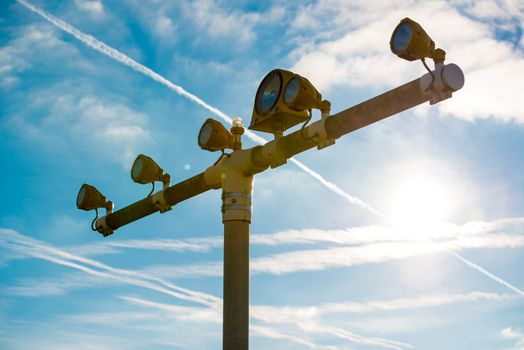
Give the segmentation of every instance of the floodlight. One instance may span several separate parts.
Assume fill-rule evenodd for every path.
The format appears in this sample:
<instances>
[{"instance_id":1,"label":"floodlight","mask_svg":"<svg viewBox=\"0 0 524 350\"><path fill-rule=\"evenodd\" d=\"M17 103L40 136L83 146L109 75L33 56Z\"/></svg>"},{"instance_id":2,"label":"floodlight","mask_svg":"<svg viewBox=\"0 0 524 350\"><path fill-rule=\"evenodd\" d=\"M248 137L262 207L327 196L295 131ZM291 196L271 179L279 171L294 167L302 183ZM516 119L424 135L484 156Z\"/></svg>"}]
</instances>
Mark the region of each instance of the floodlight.
<instances>
[{"instance_id":1,"label":"floodlight","mask_svg":"<svg viewBox=\"0 0 524 350\"><path fill-rule=\"evenodd\" d=\"M227 148L231 148L232 139L233 137L231 133L218 121L211 118L208 118L204 123L201 128L198 135L198 143L201 148L205 150L212 151L216 151L220 150L222 151Z\"/></svg>"},{"instance_id":2,"label":"floodlight","mask_svg":"<svg viewBox=\"0 0 524 350\"><path fill-rule=\"evenodd\" d=\"M88 211L101 208L105 208L108 210L112 209L112 202L106 201L106 197L101 194L95 187L88 184L83 184L80 189L77 196L77 208Z\"/></svg>"},{"instance_id":3,"label":"floodlight","mask_svg":"<svg viewBox=\"0 0 524 350\"><path fill-rule=\"evenodd\" d=\"M444 60L445 52L440 49L435 49L435 43L419 24L409 18L403 18L392 33L390 43L390 47L392 52L401 58L411 61L426 58L430 58L442 61Z\"/></svg>"},{"instance_id":4,"label":"floodlight","mask_svg":"<svg viewBox=\"0 0 524 350\"><path fill-rule=\"evenodd\" d=\"M276 104L282 88L282 78L281 74L278 70L274 70L265 77L260 85L256 95L255 106L255 110L261 115L265 115L269 113L273 109Z\"/></svg>"},{"instance_id":5,"label":"floodlight","mask_svg":"<svg viewBox=\"0 0 524 350\"><path fill-rule=\"evenodd\" d=\"M321 95L307 79L299 75L292 72L280 69L275 69L267 74L260 84L256 94L252 118L249 129L273 133L282 132L292 127L309 119L310 116L308 111L312 109L321 109L322 105L322 99Z\"/></svg>"},{"instance_id":6,"label":"floodlight","mask_svg":"<svg viewBox=\"0 0 524 350\"><path fill-rule=\"evenodd\" d=\"M151 158L145 155L142 154L138 155L133 164L131 171L131 177L135 183L146 184L153 183L156 181L160 181L164 182L164 174L163 169L159 167L157 163Z\"/></svg>"}]
</instances>

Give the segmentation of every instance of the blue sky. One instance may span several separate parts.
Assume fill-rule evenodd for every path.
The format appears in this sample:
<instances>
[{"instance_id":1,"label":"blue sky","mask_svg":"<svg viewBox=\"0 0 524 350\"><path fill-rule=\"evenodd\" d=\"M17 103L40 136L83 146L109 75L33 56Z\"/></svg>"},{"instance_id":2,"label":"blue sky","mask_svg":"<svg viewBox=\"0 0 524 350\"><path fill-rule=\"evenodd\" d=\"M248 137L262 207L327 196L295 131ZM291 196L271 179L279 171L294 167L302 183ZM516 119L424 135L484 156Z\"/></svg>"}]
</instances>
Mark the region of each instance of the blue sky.
<instances>
[{"instance_id":1,"label":"blue sky","mask_svg":"<svg viewBox=\"0 0 524 350\"><path fill-rule=\"evenodd\" d=\"M353 1L324 0L303 2L271 1L111 1L89 0L20 2L7 0L0 3L0 142L3 161L0 186L0 349L212 349L221 347L222 231L219 191L212 191L130 225L106 239L89 229L93 214L77 210L74 202L81 183L95 184L119 208L146 196L150 187L134 184L128 174L136 154L149 154L178 182L205 170L219 155L199 149L196 136L206 117L220 118L175 89L179 87L230 117L239 116L249 123L256 88L267 72L278 67L292 70L309 78L336 112L425 74L421 63L403 61L389 52L389 37L396 24L404 17L414 18L464 71L467 84L450 99L434 106L423 105L346 136L330 148L305 152L296 158L328 182L327 186L291 163L256 176L251 230L251 349L524 349L524 252L524 126L522 83L524 67L524 2L516 0L484 1ZM141 74L111 51L109 56L92 49L102 42L155 73ZM92 37L90 46L63 30L68 25ZM31 4L66 23L54 23L30 9ZM244 138L245 147L256 143Z\"/></svg>"}]
</instances>

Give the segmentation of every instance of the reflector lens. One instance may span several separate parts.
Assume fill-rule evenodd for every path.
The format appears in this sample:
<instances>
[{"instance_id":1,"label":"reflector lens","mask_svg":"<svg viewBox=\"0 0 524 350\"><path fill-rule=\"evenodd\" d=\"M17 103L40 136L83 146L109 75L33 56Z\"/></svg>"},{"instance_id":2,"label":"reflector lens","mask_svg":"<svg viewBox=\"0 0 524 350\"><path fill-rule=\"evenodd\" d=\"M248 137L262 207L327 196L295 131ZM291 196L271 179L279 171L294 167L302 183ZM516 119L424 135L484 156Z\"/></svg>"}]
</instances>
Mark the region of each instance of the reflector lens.
<instances>
[{"instance_id":1,"label":"reflector lens","mask_svg":"<svg viewBox=\"0 0 524 350\"><path fill-rule=\"evenodd\" d=\"M230 143L232 136L230 132L219 122L209 117L204 123L201 128L198 137L198 141L199 145L202 149L210 151L214 151L223 150L231 147Z\"/></svg>"},{"instance_id":2,"label":"reflector lens","mask_svg":"<svg viewBox=\"0 0 524 350\"><path fill-rule=\"evenodd\" d=\"M262 115L268 114L272 110L276 103L282 88L282 78L278 72L273 72L266 77L261 84L257 93L255 107L258 113Z\"/></svg>"},{"instance_id":3,"label":"reflector lens","mask_svg":"<svg viewBox=\"0 0 524 350\"><path fill-rule=\"evenodd\" d=\"M86 191L87 191L87 187L84 185L83 185L80 190L77 197L77 208L82 208L85 197Z\"/></svg>"},{"instance_id":4,"label":"reflector lens","mask_svg":"<svg viewBox=\"0 0 524 350\"><path fill-rule=\"evenodd\" d=\"M199 146L201 147L209 142L211 138L213 130L213 124L210 122L206 122L202 127L198 137Z\"/></svg>"},{"instance_id":5,"label":"reflector lens","mask_svg":"<svg viewBox=\"0 0 524 350\"><path fill-rule=\"evenodd\" d=\"M411 40L412 34L412 26L410 22L406 22L398 26L394 34L393 39L393 48L395 52L401 52L406 50Z\"/></svg>"},{"instance_id":6,"label":"reflector lens","mask_svg":"<svg viewBox=\"0 0 524 350\"><path fill-rule=\"evenodd\" d=\"M106 204L106 198L93 186L87 184L83 184L78 193L77 198L77 208L84 210L93 210L99 208L103 208Z\"/></svg>"},{"instance_id":7,"label":"reflector lens","mask_svg":"<svg viewBox=\"0 0 524 350\"><path fill-rule=\"evenodd\" d=\"M142 158L138 157L135 161L132 167L131 172L132 179L138 179L142 171L143 167L143 165Z\"/></svg>"},{"instance_id":8,"label":"reflector lens","mask_svg":"<svg viewBox=\"0 0 524 350\"><path fill-rule=\"evenodd\" d=\"M300 82L299 78L295 77L296 78L291 79L288 84L285 90L284 97L284 102L287 104L293 103L298 95L300 87Z\"/></svg>"},{"instance_id":9,"label":"reflector lens","mask_svg":"<svg viewBox=\"0 0 524 350\"><path fill-rule=\"evenodd\" d=\"M146 184L151 183L157 181L162 181L163 177L163 171L153 159L145 155L139 154L135 160L132 166L131 173L131 177L134 182L142 184Z\"/></svg>"}]
</instances>

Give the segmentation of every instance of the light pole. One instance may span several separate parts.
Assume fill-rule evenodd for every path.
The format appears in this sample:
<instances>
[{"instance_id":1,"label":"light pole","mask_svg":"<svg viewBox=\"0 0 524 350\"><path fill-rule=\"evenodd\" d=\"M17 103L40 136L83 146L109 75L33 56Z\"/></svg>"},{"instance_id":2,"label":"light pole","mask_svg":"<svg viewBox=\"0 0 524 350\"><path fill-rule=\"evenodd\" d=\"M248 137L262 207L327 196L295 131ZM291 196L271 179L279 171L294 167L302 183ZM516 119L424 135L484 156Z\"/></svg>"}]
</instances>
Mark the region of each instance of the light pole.
<instances>
[{"instance_id":1,"label":"light pole","mask_svg":"<svg viewBox=\"0 0 524 350\"><path fill-rule=\"evenodd\" d=\"M86 210L106 208L106 215L93 221L92 228L106 236L111 235L116 229L156 212L166 212L178 203L212 189L222 189L222 219L224 228L223 346L225 350L248 350L249 302L249 226L251 222L251 200L254 175L283 164L293 156L314 147L321 149L335 143L336 139L358 129L428 101L433 104L451 97L452 93L462 88L465 80L461 69L455 64L444 65L445 52L435 48L435 44L417 23L407 18L400 22L394 31L390 43L392 51L400 57L409 60L422 59L429 72L419 78L331 116L329 112L330 106L307 79L288 71L274 70L264 78L257 92L250 129L273 133L275 138L266 144L242 150L241 137L244 131L241 120L235 118L230 132L218 122L212 119L206 120L199 133L198 142L201 148L211 151L221 150L223 154L218 161L203 172L169 187L169 176L149 157L140 154L133 165L131 175L134 181L144 183L163 182L163 189L113 213L112 204L92 186L83 184L77 198L77 207ZM306 127L311 117L311 109L319 109L322 113L321 119ZM302 129L287 135L282 134L289 128L303 122ZM433 58L435 65L434 70L429 70L423 58ZM231 154L224 153L225 149L233 149Z\"/></svg>"}]
</instances>

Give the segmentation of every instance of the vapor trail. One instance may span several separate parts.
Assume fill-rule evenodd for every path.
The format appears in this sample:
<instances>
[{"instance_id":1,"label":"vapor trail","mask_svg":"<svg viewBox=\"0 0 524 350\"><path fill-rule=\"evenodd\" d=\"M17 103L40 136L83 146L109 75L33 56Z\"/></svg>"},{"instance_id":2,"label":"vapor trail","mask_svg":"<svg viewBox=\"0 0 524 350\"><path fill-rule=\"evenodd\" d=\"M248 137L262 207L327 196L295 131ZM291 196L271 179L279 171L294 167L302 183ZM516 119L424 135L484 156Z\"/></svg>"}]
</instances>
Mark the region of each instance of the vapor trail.
<instances>
[{"instance_id":1,"label":"vapor trail","mask_svg":"<svg viewBox=\"0 0 524 350\"><path fill-rule=\"evenodd\" d=\"M58 18L34 6L25 0L16 0L21 4L33 12L39 15L55 26L71 35L93 49L105 55L162 84L181 95L201 106L231 125L233 119L217 108L210 105L198 97L185 90L184 88L173 83L159 74L139 63L126 55L102 42L90 35L86 34ZM385 217L382 213L360 199L349 194L298 160L292 158L291 161L301 169L318 181L328 189L334 193L342 197L352 204L359 206L378 216ZM457 254L453 254L460 260L501 284L524 296L524 292L479 266ZM261 144L267 142L267 140L247 130L246 135L255 142Z\"/></svg>"},{"instance_id":2,"label":"vapor trail","mask_svg":"<svg viewBox=\"0 0 524 350\"><path fill-rule=\"evenodd\" d=\"M475 263L463 257L457 253L452 253L456 258L460 260L464 263L480 272L498 283L503 285L520 295L524 297L524 291L514 286L508 282L501 278L491 273Z\"/></svg>"},{"instance_id":3,"label":"vapor trail","mask_svg":"<svg viewBox=\"0 0 524 350\"><path fill-rule=\"evenodd\" d=\"M24 0L16 0L21 4L33 12L39 15L55 26L71 35L89 47L121 63L146 76L164 85L184 97L201 106L222 119L231 125L233 119L217 108L210 105L198 97L179 86L147 67L137 62L123 53L109 46L96 38L81 31L69 24ZM342 197L350 203L358 206L375 214L383 217L384 215L360 199L349 194L340 188L335 184L327 180L319 174L296 159L292 158L291 161L301 169L317 180L329 190ZM263 138L246 129L246 136L256 143L263 144L269 141Z\"/></svg>"},{"instance_id":4,"label":"vapor trail","mask_svg":"<svg viewBox=\"0 0 524 350\"><path fill-rule=\"evenodd\" d=\"M222 300L212 295L183 288L162 279L139 272L112 267L97 261L72 254L66 251L31 238L11 230L0 229L0 243L4 243L14 250L22 254L53 262L57 264L77 269L91 275L104 278L122 283L129 284L157 291L181 299L209 306L216 306L221 304Z\"/></svg>"}]
</instances>

